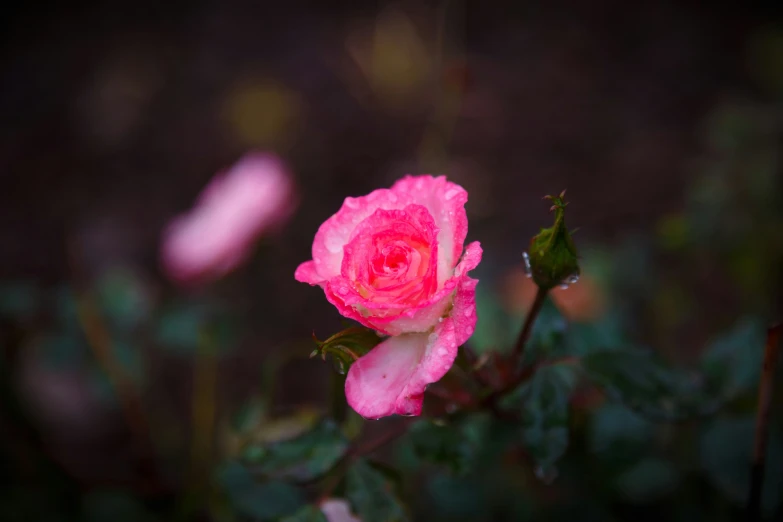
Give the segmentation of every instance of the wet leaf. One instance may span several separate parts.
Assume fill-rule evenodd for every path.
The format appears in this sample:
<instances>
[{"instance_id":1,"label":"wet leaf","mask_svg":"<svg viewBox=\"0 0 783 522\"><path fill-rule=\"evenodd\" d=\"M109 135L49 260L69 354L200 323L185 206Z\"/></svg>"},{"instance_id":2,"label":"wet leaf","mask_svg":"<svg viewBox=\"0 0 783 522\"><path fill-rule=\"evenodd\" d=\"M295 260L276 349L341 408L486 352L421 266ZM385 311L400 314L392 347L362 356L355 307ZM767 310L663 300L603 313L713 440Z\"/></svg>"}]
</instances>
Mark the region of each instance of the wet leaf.
<instances>
[{"instance_id":1,"label":"wet leaf","mask_svg":"<svg viewBox=\"0 0 783 522\"><path fill-rule=\"evenodd\" d=\"M755 421L751 416L740 418L719 418L710 423L702 433L700 444L701 465L711 483L724 495L738 506L744 506L749 492L751 455L755 431ZM779 430L773 430L768 440L765 474L762 496L762 509L768 514L774 512L781 504L783 488L783 439Z\"/></svg>"},{"instance_id":2,"label":"wet leaf","mask_svg":"<svg viewBox=\"0 0 783 522\"><path fill-rule=\"evenodd\" d=\"M674 421L704 415L715 411L720 403L701 387L700 378L663 366L652 354L638 350L632 351L605 351L593 353L582 358L581 363L591 381L600 387L612 398L619 401L636 412L650 419L661 421Z\"/></svg>"},{"instance_id":3,"label":"wet leaf","mask_svg":"<svg viewBox=\"0 0 783 522\"><path fill-rule=\"evenodd\" d=\"M294 514L282 519L281 522L328 522L328 521L324 514L317 506L310 505L302 508Z\"/></svg>"},{"instance_id":4,"label":"wet leaf","mask_svg":"<svg viewBox=\"0 0 783 522\"><path fill-rule=\"evenodd\" d=\"M324 420L318 424L311 430L293 439L284 441L265 447L252 446L244 451L245 458L252 466L253 472L264 476L287 480L300 481L307 481L320 476L329 471L347 451L349 443L335 423L330 420ZM248 449L257 449L249 453Z\"/></svg>"},{"instance_id":5,"label":"wet leaf","mask_svg":"<svg viewBox=\"0 0 783 522\"><path fill-rule=\"evenodd\" d=\"M350 502L352 509L363 522L401 522L409 519L397 497L392 484L385 475L366 460L362 459L355 462L348 471L346 475L346 497Z\"/></svg>"},{"instance_id":6,"label":"wet leaf","mask_svg":"<svg viewBox=\"0 0 783 522\"><path fill-rule=\"evenodd\" d=\"M462 475L470 471L479 455L480 435L466 422L460 422L452 424L441 425L429 420L423 420L414 424L409 430L414 452L421 459L436 464L446 466L455 474Z\"/></svg>"},{"instance_id":7,"label":"wet leaf","mask_svg":"<svg viewBox=\"0 0 783 522\"><path fill-rule=\"evenodd\" d=\"M677 489L681 480L680 472L672 463L656 458L647 458L637 463L630 469L619 476L616 481L616 487L627 501L635 503L649 503L671 494Z\"/></svg>"},{"instance_id":8,"label":"wet leaf","mask_svg":"<svg viewBox=\"0 0 783 522\"><path fill-rule=\"evenodd\" d=\"M735 325L730 332L712 342L703 355L702 366L705 375L712 385L725 396L730 398L740 393L755 390L761 370L765 341L765 332L761 322L751 318L744 318Z\"/></svg>"},{"instance_id":9,"label":"wet leaf","mask_svg":"<svg viewBox=\"0 0 783 522\"><path fill-rule=\"evenodd\" d=\"M522 434L525 447L537 463L541 471L541 478L547 481L552 477L550 472L557 461L566 451L569 441L568 419L569 415L569 399L576 383L576 375L573 367L566 365L554 365L540 368L529 382L524 384L515 392L501 403L504 408L513 408L522 412Z\"/></svg>"},{"instance_id":10,"label":"wet leaf","mask_svg":"<svg viewBox=\"0 0 783 522\"><path fill-rule=\"evenodd\" d=\"M653 425L647 420L621 404L615 403L607 403L597 410L592 416L589 434L589 444L593 452L604 454L626 453L625 449L638 450L652 439L653 431Z\"/></svg>"},{"instance_id":11,"label":"wet leaf","mask_svg":"<svg viewBox=\"0 0 783 522\"><path fill-rule=\"evenodd\" d=\"M216 477L217 482L225 492L231 504L238 513L255 519L268 520L280 518L294 513L305 502L302 493L294 486L278 481L258 482L244 466L237 462L227 462L217 470Z\"/></svg>"}]
</instances>

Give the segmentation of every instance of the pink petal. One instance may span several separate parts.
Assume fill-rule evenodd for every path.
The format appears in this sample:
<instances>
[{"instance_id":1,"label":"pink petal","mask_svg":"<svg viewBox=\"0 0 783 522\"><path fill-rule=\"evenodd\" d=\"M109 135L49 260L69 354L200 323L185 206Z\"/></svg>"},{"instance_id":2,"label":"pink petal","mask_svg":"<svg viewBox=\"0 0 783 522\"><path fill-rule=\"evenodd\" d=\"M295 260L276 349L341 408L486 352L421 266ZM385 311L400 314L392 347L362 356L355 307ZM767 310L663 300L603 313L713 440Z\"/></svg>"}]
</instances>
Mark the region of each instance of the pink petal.
<instances>
[{"instance_id":1,"label":"pink petal","mask_svg":"<svg viewBox=\"0 0 783 522\"><path fill-rule=\"evenodd\" d=\"M336 278L326 284L325 291L327 299L334 304L342 315L388 335L397 335L414 332L424 332L430 330L447 311L453 303L455 309L459 307L459 311L452 311L450 315L455 317L460 345L472 334L475 327L475 288L476 280L467 277L467 273L475 268L481 260L483 252L479 242L473 242L467 246L462 259L455 269L453 277L446 281L443 287L430 298L414 306L410 306L402 310L395 310L394 305L381 305L368 300L360 299L351 291L350 282L342 278ZM462 333L470 329L469 334ZM366 311L363 315L359 310Z\"/></svg>"},{"instance_id":2,"label":"pink petal","mask_svg":"<svg viewBox=\"0 0 783 522\"><path fill-rule=\"evenodd\" d=\"M343 248L350 241L353 231L362 221L374 213L377 209L394 210L401 209L414 202L409 196L400 196L388 189L378 189L365 196L354 198L346 198L339 211L322 224L316 234L312 248L313 259L316 264L316 269L322 280L327 280L340 275L343 257Z\"/></svg>"},{"instance_id":3,"label":"pink petal","mask_svg":"<svg viewBox=\"0 0 783 522\"><path fill-rule=\"evenodd\" d=\"M482 256L482 250L478 242L473 242L466 247L462 262L458 266L455 272L461 279L454 298L454 304L450 315L454 322L455 334L457 344L461 345L467 341L474 332L477 321L477 315L475 303L476 286L479 280L467 277L466 273L478 265Z\"/></svg>"},{"instance_id":4,"label":"pink petal","mask_svg":"<svg viewBox=\"0 0 783 522\"><path fill-rule=\"evenodd\" d=\"M325 283L325 282L318 273L315 262L313 261L308 261L300 264L295 271L295 278L297 281L307 283L311 285L319 285Z\"/></svg>"},{"instance_id":5,"label":"pink petal","mask_svg":"<svg viewBox=\"0 0 783 522\"><path fill-rule=\"evenodd\" d=\"M421 413L424 392L427 385L437 381L450 369L456 357L458 348L452 318L445 318L432 333L407 334L388 338L352 365L345 383L346 398L350 406L365 418L378 418L394 414L407 415L417 415Z\"/></svg>"},{"instance_id":6,"label":"pink petal","mask_svg":"<svg viewBox=\"0 0 783 522\"><path fill-rule=\"evenodd\" d=\"M468 199L468 193L460 186L447 180L445 176L434 177L426 175L424 176L406 176L395 183L391 189L395 193L402 197L410 197L417 203L425 206L433 217L436 225L439 229L438 239L439 247L439 263L438 270L440 285L450 276L452 268L460 257L468 229L467 215L464 206Z\"/></svg>"},{"instance_id":7,"label":"pink petal","mask_svg":"<svg viewBox=\"0 0 783 522\"><path fill-rule=\"evenodd\" d=\"M363 522L359 518L353 515L348 502L342 499L329 498L320 503L320 508L328 522Z\"/></svg>"},{"instance_id":8,"label":"pink petal","mask_svg":"<svg viewBox=\"0 0 783 522\"><path fill-rule=\"evenodd\" d=\"M179 281L202 280L221 276L241 263L251 250L254 241L262 234L279 225L290 216L295 207L293 182L281 161L274 156L260 153L251 153L244 157L226 172L216 175L201 193L195 206L190 212L173 220L164 232L161 252L163 265L170 277Z\"/></svg>"}]
</instances>

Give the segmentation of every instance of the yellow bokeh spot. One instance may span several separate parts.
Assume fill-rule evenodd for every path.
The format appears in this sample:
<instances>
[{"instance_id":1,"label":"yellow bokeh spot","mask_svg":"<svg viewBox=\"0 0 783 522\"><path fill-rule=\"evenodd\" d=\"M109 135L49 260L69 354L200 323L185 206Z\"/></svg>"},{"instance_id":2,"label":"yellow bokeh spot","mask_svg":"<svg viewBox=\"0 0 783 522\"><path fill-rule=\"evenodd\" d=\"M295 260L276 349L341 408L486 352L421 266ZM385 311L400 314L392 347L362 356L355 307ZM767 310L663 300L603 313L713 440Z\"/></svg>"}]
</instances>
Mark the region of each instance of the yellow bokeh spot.
<instances>
[{"instance_id":1,"label":"yellow bokeh spot","mask_svg":"<svg viewBox=\"0 0 783 522\"><path fill-rule=\"evenodd\" d=\"M300 101L298 95L278 82L259 79L254 80L244 80L231 88L224 99L223 115L239 144L249 147L282 148L289 144L295 132L300 112Z\"/></svg>"}]
</instances>

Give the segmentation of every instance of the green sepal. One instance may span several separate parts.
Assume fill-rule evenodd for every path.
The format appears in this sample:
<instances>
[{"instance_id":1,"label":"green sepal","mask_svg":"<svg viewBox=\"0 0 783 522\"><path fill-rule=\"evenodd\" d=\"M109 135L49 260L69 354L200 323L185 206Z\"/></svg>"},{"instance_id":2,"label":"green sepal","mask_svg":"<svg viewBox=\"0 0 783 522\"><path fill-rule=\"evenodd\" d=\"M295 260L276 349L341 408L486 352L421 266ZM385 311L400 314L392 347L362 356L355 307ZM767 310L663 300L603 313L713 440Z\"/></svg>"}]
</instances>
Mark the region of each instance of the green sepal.
<instances>
[{"instance_id":1,"label":"green sepal","mask_svg":"<svg viewBox=\"0 0 783 522\"><path fill-rule=\"evenodd\" d=\"M550 210L555 212L555 222L552 227L542 229L540 233L532 238L530 245L529 261L531 275L534 281L539 287L547 290L559 285L575 282L580 273L578 261L578 254L570 232L566 227L564 219L565 208L567 204L564 200L565 190L557 196L546 196L553 204Z\"/></svg>"}]
</instances>

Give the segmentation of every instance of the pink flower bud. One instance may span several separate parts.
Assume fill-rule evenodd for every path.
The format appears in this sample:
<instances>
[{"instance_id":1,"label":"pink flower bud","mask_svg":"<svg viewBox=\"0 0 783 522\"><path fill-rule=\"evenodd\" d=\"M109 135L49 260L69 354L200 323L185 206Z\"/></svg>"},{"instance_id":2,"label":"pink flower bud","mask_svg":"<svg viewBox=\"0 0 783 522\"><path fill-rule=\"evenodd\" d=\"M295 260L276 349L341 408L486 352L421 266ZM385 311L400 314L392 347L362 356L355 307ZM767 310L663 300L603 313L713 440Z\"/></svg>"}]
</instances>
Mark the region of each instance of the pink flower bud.
<instances>
[{"instance_id":1,"label":"pink flower bud","mask_svg":"<svg viewBox=\"0 0 783 522\"><path fill-rule=\"evenodd\" d=\"M195 207L188 213L174 219L164 231L161 256L165 271L173 279L180 282L202 282L219 278L235 268L247 257L258 237L274 228L282 225L296 208L294 184L282 161L272 154L249 153L226 172L219 173L205 188L199 196Z\"/></svg>"}]
</instances>

